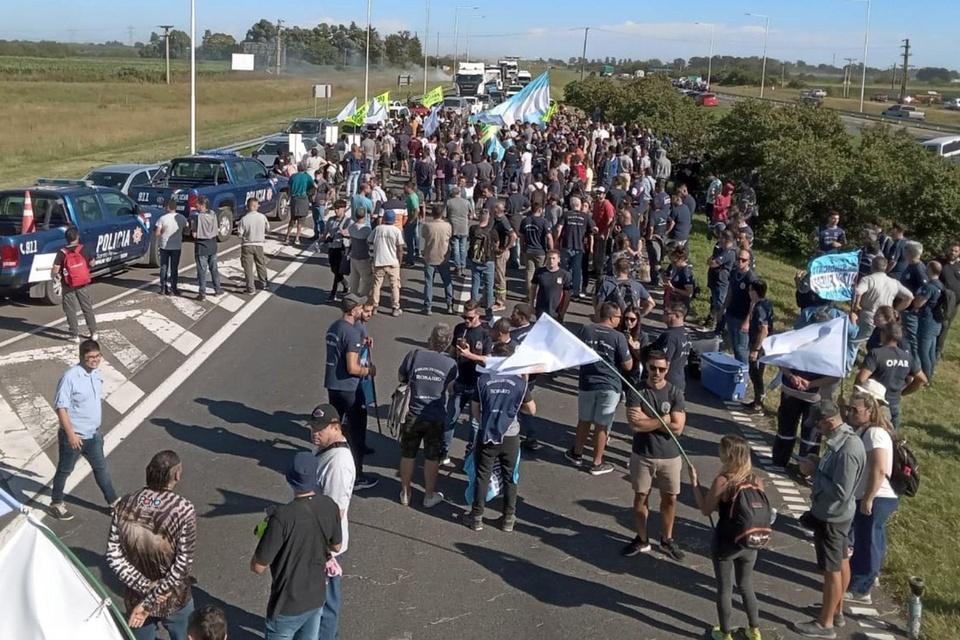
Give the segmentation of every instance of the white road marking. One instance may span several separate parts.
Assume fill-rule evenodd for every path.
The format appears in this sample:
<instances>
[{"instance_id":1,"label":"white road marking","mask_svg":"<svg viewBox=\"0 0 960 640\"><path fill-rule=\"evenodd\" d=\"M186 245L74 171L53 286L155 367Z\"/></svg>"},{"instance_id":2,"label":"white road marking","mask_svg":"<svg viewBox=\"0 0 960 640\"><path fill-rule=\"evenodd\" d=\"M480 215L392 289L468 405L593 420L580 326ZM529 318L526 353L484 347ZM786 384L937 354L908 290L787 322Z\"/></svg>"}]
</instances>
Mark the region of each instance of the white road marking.
<instances>
[{"instance_id":1,"label":"white road marking","mask_svg":"<svg viewBox=\"0 0 960 640\"><path fill-rule=\"evenodd\" d=\"M179 351L185 355L191 352L198 343L199 339L180 325L151 309L135 309L108 313L97 319L99 324L127 320L135 320L162 342L173 346ZM188 333L194 337L183 340L177 339Z\"/></svg>"},{"instance_id":2,"label":"white road marking","mask_svg":"<svg viewBox=\"0 0 960 640\"><path fill-rule=\"evenodd\" d=\"M52 403L34 387L31 381L25 378L20 378L14 381L5 381L5 388L13 406L12 410L17 417L17 422L21 422L36 441L44 445L51 441L58 427L58 423ZM15 428L15 422L7 423L5 419L0 425L3 436L0 440L0 448L6 456L8 447L7 439L8 427ZM0 402L4 402L4 406L8 406L0 395ZM6 417L4 412L0 411L0 416Z\"/></svg>"},{"instance_id":3,"label":"white road marking","mask_svg":"<svg viewBox=\"0 0 960 640\"><path fill-rule=\"evenodd\" d=\"M240 309L244 304L244 300L234 295L227 293L223 293L220 297L217 303L221 307L232 313L233 313Z\"/></svg>"},{"instance_id":4,"label":"white road marking","mask_svg":"<svg viewBox=\"0 0 960 640\"><path fill-rule=\"evenodd\" d=\"M196 302L182 296L172 296L168 298L172 305L181 313L189 318L193 321L199 320L207 311L205 307Z\"/></svg>"},{"instance_id":5,"label":"white road marking","mask_svg":"<svg viewBox=\"0 0 960 640\"><path fill-rule=\"evenodd\" d=\"M98 337L98 342L109 350L111 356L123 366L132 377L141 367L149 361L149 357L116 329L100 329Z\"/></svg>"},{"instance_id":6,"label":"white road marking","mask_svg":"<svg viewBox=\"0 0 960 640\"><path fill-rule=\"evenodd\" d=\"M783 501L794 503L806 504L807 500L801 496L785 495L781 493L781 497Z\"/></svg>"},{"instance_id":7,"label":"white road marking","mask_svg":"<svg viewBox=\"0 0 960 640\"><path fill-rule=\"evenodd\" d=\"M14 475L7 470L0 470L16 497L25 496L33 496L37 493L35 485L44 485L55 474L55 466L38 446L34 435L4 398L0 395L0 425L2 425L2 451L4 464L17 470ZM44 501L49 499L43 496Z\"/></svg>"}]
</instances>

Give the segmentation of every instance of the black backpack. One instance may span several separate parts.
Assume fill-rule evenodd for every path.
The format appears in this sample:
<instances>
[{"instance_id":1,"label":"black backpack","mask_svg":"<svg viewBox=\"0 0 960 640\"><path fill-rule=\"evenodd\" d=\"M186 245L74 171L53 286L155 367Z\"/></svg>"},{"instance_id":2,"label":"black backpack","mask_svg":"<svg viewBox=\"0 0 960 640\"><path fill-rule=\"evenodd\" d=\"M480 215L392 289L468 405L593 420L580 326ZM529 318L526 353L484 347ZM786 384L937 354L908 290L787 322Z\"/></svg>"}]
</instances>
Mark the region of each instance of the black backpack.
<instances>
[{"instance_id":1,"label":"black backpack","mask_svg":"<svg viewBox=\"0 0 960 640\"><path fill-rule=\"evenodd\" d=\"M888 479L891 487L898 496L914 497L918 492L920 485L919 464L916 457L907 445L906 441L902 439L893 439L893 459L892 472Z\"/></svg>"},{"instance_id":2,"label":"black backpack","mask_svg":"<svg viewBox=\"0 0 960 640\"><path fill-rule=\"evenodd\" d=\"M934 320L941 323L951 318L955 312L956 302L956 294L951 290L944 287L940 289L940 295L931 312Z\"/></svg>"},{"instance_id":3,"label":"black backpack","mask_svg":"<svg viewBox=\"0 0 960 640\"><path fill-rule=\"evenodd\" d=\"M631 307L636 308L638 301L636 298L632 280L619 281L614 278L609 278L615 285L612 293L607 298L604 302L612 302L618 305L621 311Z\"/></svg>"},{"instance_id":4,"label":"black backpack","mask_svg":"<svg viewBox=\"0 0 960 640\"><path fill-rule=\"evenodd\" d=\"M766 494L762 488L751 479L747 479L738 485L732 497L728 516L725 520L726 530L721 532L725 540L740 548L751 549L763 549L768 547L772 530L771 528L772 510Z\"/></svg>"}]
</instances>

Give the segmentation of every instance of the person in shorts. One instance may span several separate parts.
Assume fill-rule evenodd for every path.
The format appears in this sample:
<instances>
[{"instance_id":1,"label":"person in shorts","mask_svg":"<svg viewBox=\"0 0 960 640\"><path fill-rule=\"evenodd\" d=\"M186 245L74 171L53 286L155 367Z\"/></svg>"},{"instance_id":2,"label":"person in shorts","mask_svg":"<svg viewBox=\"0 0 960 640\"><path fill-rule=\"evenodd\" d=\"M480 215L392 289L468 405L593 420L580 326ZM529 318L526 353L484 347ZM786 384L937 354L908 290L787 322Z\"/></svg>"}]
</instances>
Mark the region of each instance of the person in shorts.
<instances>
[{"instance_id":1,"label":"person in shorts","mask_svg":"<svg viewBox=\"0 0 960 640\"><path fill-rule=\"evenodd\" d=\"M416 458L422 442L424 451L424 508L431 508L444 500L443 493L435 491L440 461L445 455L444 434L446 428L447 402L458 372L457 362L448 354L453 337L453 330L446 323L439 323L432 329L428 342L428 349L415 349L408 353L400 365L398 375L400 382L409 384L410 398L407 419L401 427L399 440L401 451L400 474L401 488L400 499L401 505L408 506L410 499L410 489L415 469Z\"/></svg>"},{"instance_id":2,"label":"person in shorts","mask_svg":"<svg viewBox=\"0 0 960 640\"><path fill-rule=\"evenodd\" d=\"M863 442L851 426L845 423L837 406L832 400L825 399L814 407L812 418L826 443L826 450L822 458L812 453L800 461L800 473L813 478L810 511L800 517L800 524L813 530L817 565L824 578L822 605L819 616L815 619L794 624L794 630L804 637L836 638L835 630L843 616L842 607L851 576L848 543L848 536L856 511L855 491L866 466L866 454Z\"/></svg>"},{"instance_id":3,"label":"person in shorts","mask_svg":"<svg viewBox=\"0 0 960 640\"><path fill-rule=\"evenodd\" d=\"M681 451L676 439L683 433L686 419L683 392L666 379L670 364L665 352L651 349L645 360L647 378L634 393L633 389L627 392L627 422L634 434L630 464L630 479L634 494L634 509L636 536L620 551L625 557L652 550L646 530L649 516L648 497L653 488L659 489L662 526L660 546L664 553L678 561L684 559L684 554L673 538L677 499L681 489L682 467ZM673 435L664 430L665 423Z\"/></svg>"},{"instance_id":4,"label":"person in shorts","mask_svg":"<svg viewBox=\"0 0 960 640\"><path fill-rule=\"evenodd\" d=\"M613 465L602 461L610 429L612 428L622 389L620 379L610 367L615 367L626 373L632 369L633 362L625 336L618 329L623 314L616 303L605 303L600 306L597 323L584 326L579 333L579 338L599 355L602 360L579 368L578 421L574 447L563 454L573 465L581 467L584 463L582 455L592 426L594 430L593 451L593 462L589 469L590 475L602 475L613 471Z\"/></svg>"}]
</instances>

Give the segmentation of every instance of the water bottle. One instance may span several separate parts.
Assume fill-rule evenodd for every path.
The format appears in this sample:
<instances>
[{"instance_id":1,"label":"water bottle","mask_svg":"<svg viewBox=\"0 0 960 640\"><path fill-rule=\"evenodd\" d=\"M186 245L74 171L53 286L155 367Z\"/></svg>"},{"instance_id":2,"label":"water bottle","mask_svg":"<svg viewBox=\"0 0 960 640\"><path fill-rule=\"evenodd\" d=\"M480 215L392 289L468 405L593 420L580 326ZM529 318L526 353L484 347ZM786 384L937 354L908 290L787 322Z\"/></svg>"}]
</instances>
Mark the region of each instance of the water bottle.
<instances>
[{"instance_id":1,"label":"water bottle","mask_svg":"<svg viewBox=\"0 0 960 640\"><path fill-rule=\"evenodd\" d=\"M911 640L916 640L920 638L922 606L921 597L924 591L924 582L922 578L914 576L909 578L909 584L911 592L909 603L908 635Z\"/></svg>"}]
</instances>

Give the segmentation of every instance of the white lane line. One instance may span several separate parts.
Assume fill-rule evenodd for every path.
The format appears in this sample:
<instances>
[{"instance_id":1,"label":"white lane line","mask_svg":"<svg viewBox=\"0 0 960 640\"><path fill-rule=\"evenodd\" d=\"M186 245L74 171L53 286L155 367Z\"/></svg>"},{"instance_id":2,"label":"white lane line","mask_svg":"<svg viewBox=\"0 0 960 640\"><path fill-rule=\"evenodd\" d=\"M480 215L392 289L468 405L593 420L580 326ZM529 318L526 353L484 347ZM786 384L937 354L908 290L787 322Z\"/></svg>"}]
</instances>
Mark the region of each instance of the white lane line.
<instances>
[{"instance_id":1,"label":"white lane line","mask_svg":"<svg viewBox=\"0 0 960 640\"><path fill-rule=\"evenodd\" d=\"M879 612L874 608L870 608L854 606L850 606L849 609L850 613L857 616L866 617L875 617L879 615Z\"/></svg>"},{"instance_id":2,"label":"white lane line","mask_svg":"<svg viewBox=\"0 0 960 640\"><path fill-rule=\"evenodd\" d=\"M131 310L113 312L105 314L97 321L105 323L127 320L135 320L145 329L165 344L171 345L186 355L196 346L196 340L188 339L179 343L177 339L189 332L180 325L157 312L151 309L135 309Z\"/></svg>"},{"instance_id":3,"label":"white lane line","mask_svg":"<svg viewBox=\"0 0 960 640\"><path fill-rule=\"evenodd\" d=\"M877 633L867 632L862 635L867 640L898 640L894 635L886 633Z\"/></svg>"},{"instance_id":4,"label":"white lane line","mask_svg":"<svg viewBox=\"0 0 960 640\"><path fill-rule=\"evenodd\" d=\"M99 343L107 348L113 358L117 361L128 371L131 376L137 372L141 367L149 361L149 357L116 329L100 329L98 337Z\"/></svg>"},{"instance_id":5,"label":"white lane line","mask_svg":"<svg viewBox=\"0 0 960 640\"><path fill-rule=\"evenodd\" d=\"M223 293L217 303L221 307L230 312L233 313L240 309L244 303L242 299L234 295L227 293Z\"/></svg>"},{"instance_id":6,"label":"white lane line","mask_svg":"<svg viewBox=\"0 0 960 640\"><path fill-rule=\"evenodd\" d=\"M796 504L806 504L808 501L804 498L800 496L786 495L781 495L781 497L784 501Z\"/></svg>"},{"instance_id":7,"label":"white lane line","mask_svg":"<svg viewBox=\"0 0 960 640\"><path fill-rule=\"evenodd\" d=\"M103 393L104 401L120 413L124 413L143 396L144 392L116 369L105 357L100 363L99 370L103 379Z\"/></svg>"},{"instance_id":8,"label":"white lane line","mask_svg":"<svg viewBox=\"0 0 960 640\"><path fill-rule=\"evenodd\" d=\"M27 496L33 497L36 492L34 485L43 485L55 474L55 466L38 446L36 438L4 398L0 395L0 425L2 425L2 457L4 464L15 469L16 473L0 470L16 497Z\"/></svg>"},{"instance_id":9,"label":"white lane line","mask_svg":"<svg viewBox=\"0 0 960 640\"><path fill-rule=\"evenodd\" d=\"M189 318L193 321L199 320L206 312L206 308L196 302L182 296L172 296L168 298L172 305L181 313Z\"/></svg>"},{"instance_id":10,"label":"white lane line","mask_svg":"<svg viewBox=\"0 0 960 640\"><path fill-rule=\"evenodd\" d=\"M21 378L15 381L5 381L5 391L9 395L16 421L6 421L0 422L0 433L4 434L0 440L0 446L5 458L7 454L7 437L8 430L15 430L18 423L22 424L35 440L44 444L52 440L55 435L58 424L53 406L34 386L31 381L25 378ZM0 402L4 402L4 406L8 406L0 395ZM4 412L0 410L0 416L7 417Z\"/></svg>"}]
</instances>

